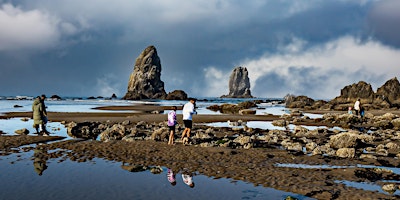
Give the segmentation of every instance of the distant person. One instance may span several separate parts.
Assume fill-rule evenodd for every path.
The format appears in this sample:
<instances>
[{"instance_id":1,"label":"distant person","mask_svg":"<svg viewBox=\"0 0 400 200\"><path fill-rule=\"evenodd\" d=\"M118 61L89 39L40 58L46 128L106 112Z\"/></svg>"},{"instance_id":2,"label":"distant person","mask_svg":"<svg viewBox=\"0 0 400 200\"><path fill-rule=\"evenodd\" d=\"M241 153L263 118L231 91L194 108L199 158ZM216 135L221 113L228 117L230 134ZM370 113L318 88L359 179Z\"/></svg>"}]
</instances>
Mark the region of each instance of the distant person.
<instances>
[{"instance_id":1,"label":"distant person","mask_svg":"<svg viewBox=\"0 0 400 200\"><path fill-rule=\"evenodd\" d=\"M189 98L189 102L186 103L183 107L182 113L183 115L183 120L185 128L182 134L181 141L185 144L187 143L190 137L190 133L192 128L192 115L198 113L195 111L195 107L196 99L192 98Z\"/></svg>"},{"instance_id":2,"label":"distant person","mask_svg":"<svg viewBox=\"0 0 400 200\"><path fill-rule=\"evenodd\" d=\"M40 96L37 96L34 100L33 105L32 103L33 121L33 127L35 128L36 132L37 135L41 134L43 126L43 106L40 99Z\"/></svg>"},{"instance_id":3,"label":"distant person","mask_svg":"<svg viewBox=\"0 0 400 200\"><path fill-rule=\"evenodd\" d=\"M364 118L365 114L365 109L362 105L360 108L360 114L361 118Z\"/></svg>"},{"instance_id":4,"label":"distant person","mask_svg":"<svg viewBox=\"0 0 400 200\"><path fill-rule=\"evenodd\" d=\"M193 188L195 186L193 181L193 177L192 174L186 174L182 173L182 178L184 183L190 187Z\"/></svg>"},{"instance_id":5,"label":"distant person","mask_svg":"<svg viewBox=\"0 0 400 200\"><path fill-rule=\"evenodd\" d=\"M352 107L348 107L348 114L353 114L352 109Z\"/></svg>"},{"instance_id":6,"label":"distant person","mask_svg":"<svg viewBox=\"0 0 400 200\"><path fill-rule=\"evenodd\" d=\"M46 98L46 95L42 94L40 99L41 101L42 106L43 110L42 116L43 126L42 130L44 135L48 135L49 133L46 128L48 120L46 108L45 102L44 102Z\"/></svg>"},{"instance_id":7,"label":"distant person","mask_svg":"<svg viewBox=\"0 0 400 200\"><path fill-rule=\"evenodd\" d=\"M175 186L176 184L176 180L175 175L173 171L173 170L168 168L167 173L167 178L169 182L170 182L172 186Z\"/></svg>"},{"instance_id":8,"label":"distant person","mask_svg":"<svg viewBox=\"0 0 400 200\"><path fill-rule=\"evenodd\" d=\"M171 111L168 114L168 124L167 122L170 132L169 138L168 145L174 145L175 125L176 127L177 122L176 113L177 107L175 106L173 106Z\"/></svg>"},{"instance_id":9,"label":"distant person","mask_svg":"<svg viewBox=\"0 0 400 200\"><path fill-rule=\"evenodd\" d=\"M359 116L357 115L359 115L360 107L360 99L357 99L357 100L354 105L355 115Z\"/></svg>"}]
</instances>

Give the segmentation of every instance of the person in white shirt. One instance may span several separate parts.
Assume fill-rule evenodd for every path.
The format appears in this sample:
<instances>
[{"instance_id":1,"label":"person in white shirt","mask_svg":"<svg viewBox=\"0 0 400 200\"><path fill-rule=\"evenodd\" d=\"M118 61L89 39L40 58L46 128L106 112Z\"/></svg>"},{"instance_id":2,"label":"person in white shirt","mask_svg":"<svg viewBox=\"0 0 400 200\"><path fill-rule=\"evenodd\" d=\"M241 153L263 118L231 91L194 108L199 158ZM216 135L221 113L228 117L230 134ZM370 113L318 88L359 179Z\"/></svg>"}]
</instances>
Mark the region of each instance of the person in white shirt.
<instances>
[{"instance_id":1,"label":"person in white shirt","mask_svg":"<svg viewBox=\"0 0 400 200\"><path fill-rule=\"evenodd\" d=\"M189 139L191 130L192 128L192 115L197 113L195 110L195 105L196 99L192 98L189 98L189 102L184 105L183 108L182 112L183 116L183 120L185 127L185 128L182 134L181 140L184 141L185 136L186 137L187 137L186 141ZM184 143L186 142L182 142Z\"/></svg>"},{"instance_id":2,"label":"person in white shirt","mask_svg":"<svg viewBox=\"0 0 400 200\"><path fill-rule=\"evenodd\" d=\"M355 103L354 106L355 114L357 117L360 110L360 99L358 99Z\"/></svg>"}]
</instances>

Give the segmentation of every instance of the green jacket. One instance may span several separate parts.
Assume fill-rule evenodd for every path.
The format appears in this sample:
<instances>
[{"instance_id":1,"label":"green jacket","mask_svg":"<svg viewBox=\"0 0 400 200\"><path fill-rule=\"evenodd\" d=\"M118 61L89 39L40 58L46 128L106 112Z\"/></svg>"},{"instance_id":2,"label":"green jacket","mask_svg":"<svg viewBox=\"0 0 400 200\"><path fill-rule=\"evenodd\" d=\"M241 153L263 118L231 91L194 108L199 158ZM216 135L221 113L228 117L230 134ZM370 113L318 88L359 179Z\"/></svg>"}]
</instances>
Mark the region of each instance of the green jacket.
<instances>
[{"instance_id":1,"label":"green jacket","mask_svg":"<svg viewBox=\"0 0 400 200\"><path fill-rule=\"evenodd\" d=\"M33 101L32 107L33 115L34 125L38 125L43 123L43 112L44 110L42 105L43 105L40 100L39 98L35 98L34 103Z\"/></svg>"}]
</instances>

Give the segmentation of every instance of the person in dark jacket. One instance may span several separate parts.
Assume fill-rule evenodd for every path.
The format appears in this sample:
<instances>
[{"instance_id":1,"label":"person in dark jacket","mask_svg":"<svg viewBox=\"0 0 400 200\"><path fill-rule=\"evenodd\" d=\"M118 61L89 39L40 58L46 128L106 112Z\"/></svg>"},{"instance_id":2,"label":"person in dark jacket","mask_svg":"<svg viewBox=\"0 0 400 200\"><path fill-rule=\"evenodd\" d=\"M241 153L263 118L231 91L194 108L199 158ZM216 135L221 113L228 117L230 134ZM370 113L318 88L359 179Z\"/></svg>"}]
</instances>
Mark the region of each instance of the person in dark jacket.
<instances>
[{"instance_id":1,"label":"person in dark jacket","mask_svg":"<svg viewBox=\"0 0 400 200\"><path fill-rule=\"evenodd\" d=\"M33 104L32 103L33 121L34 119L33 126L36 130L36 134L41 135L48 136L48 132L49 133L46 129L47 118L47 114L46 112L44 103L42 99L42 98L44 98L39 96L35 98Z\"/></svg>"},{"instance_id":2,"label":"person in dark jacket","mask_svg":"<svg viewBox=\"0 0 400 200\"><path fill-rule=\"evenodd\" d=\"M45 102L44 102L46 98L46 95L42 94L40 100L40 101L42 105L43 112L42 113L42 122L43 120L42 126L42 130L43 134L44 134L48 135L49 133L46 128L46 127L48 120L46 108Z\"/></svg>"}]
</instances>

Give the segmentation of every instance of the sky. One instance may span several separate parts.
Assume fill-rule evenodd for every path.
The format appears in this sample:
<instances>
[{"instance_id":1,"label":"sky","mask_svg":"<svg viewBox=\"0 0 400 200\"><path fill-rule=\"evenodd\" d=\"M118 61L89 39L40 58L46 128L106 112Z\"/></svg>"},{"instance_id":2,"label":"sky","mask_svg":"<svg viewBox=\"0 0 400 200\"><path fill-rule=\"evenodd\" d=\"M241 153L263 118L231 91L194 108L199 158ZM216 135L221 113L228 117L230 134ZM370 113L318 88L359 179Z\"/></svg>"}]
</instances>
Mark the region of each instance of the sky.
<instances>
[{"instance_id":1,"label":"sky","mask_svg":"<svg viewBox=\"0 0 400 200\"><path fill-rule=\"evenodd\" d=\"M346 86L363 81L369 83L375 91L389 79L400 76L400 0L336 0L332 1L320 0L189 0L112 0L37 0L33 1L17 0L0 0L0 96L25 95L35 96L40 94L66 96L96 96L111 97L112 93L122 98L127 91L128 82L136 59L145 48L151 45L156 47L162 66L161 79L164 83L166 92L183 89L191 97L217 97L229 93L229 77L235 67L242 66L248 69L252 95L261 98L281 98L288 94L308 96L315 99L330 99L340 95L340 90Z\"/></svg>"}]
</instances>

